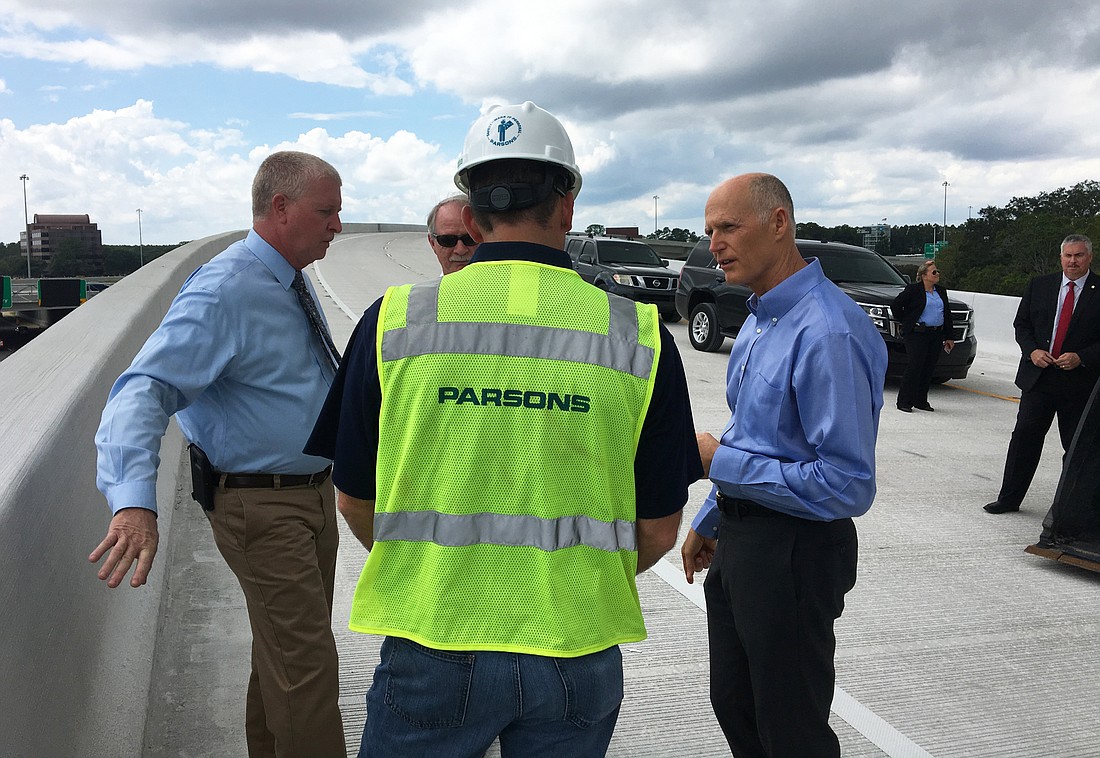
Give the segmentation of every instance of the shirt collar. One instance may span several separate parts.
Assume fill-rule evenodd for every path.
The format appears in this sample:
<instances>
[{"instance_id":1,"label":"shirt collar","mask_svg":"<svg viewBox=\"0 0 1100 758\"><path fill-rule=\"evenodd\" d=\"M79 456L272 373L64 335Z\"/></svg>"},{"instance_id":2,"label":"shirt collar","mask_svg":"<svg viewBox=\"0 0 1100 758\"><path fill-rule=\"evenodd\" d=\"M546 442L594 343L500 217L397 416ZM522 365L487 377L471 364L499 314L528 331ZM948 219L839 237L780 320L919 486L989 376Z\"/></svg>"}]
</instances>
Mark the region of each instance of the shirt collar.
<instances>
[{"instance_id":1,"label":"shirt collar","mask_svg":"<svg viewBox=\"0 0 1100 758\"><path fill-rule=\"evenodd\" d=\"M754 294L747 301L748 309L759 318L779 318L783 316L808 293L825 280L819 261L815 258L808 258L806 266L785 279L760 297Z\"/></svg>"},{"instance_id":2,"label":"shirt collar","mask_svg":"<svg viewBox=\"0 0 1100 758\"><path fill-rule=\"evenodd\" d=\"M1064 272L1062 273L1061 288L1064 289L1069 282L1073 281L1075 285L1075 290L1081 289L1085 279L1087 279L1090 272L1086 271L1082 276L1075 280L1071 280Z\"/></svg>"},{"instance_id":3,"label":"shirt collar","mask_svg":"<svg viewBox=\"0 0 1100 758\"><path fill-rule=\"evenodd\" d=\"M508 242L485 242L480 244L471 259L471 263L498 261L518 260L545 264L568 269L572 269L571 257L562 250L535 243L515 241Z\"/></svg>"},{"instance_id":4,"label":"shirt collar","mask_svg":"<svg viewBox=\"0 0 1100 758\"><path fill-rule=\"evenodd\" d=\"M245 240L245 245L254 256L268 268L283 287L285 289L289 290L297 271L285 258L253 229L250 230Z\"/></svg>"}]
</instances>

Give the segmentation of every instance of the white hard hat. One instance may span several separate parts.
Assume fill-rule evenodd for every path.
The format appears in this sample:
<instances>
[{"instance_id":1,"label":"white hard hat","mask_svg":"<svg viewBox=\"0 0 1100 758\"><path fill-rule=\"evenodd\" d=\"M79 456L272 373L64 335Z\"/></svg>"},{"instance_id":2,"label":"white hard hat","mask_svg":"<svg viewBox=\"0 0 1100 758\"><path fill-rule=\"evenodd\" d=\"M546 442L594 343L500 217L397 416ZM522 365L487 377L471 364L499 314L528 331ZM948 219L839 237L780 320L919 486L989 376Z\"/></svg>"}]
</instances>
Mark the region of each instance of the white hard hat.
<instances>
[{"instance_id":1,"label":"white hard hat","mask_svg":"<svg viewBox=\"0 0 1100 758\"><path fill-rule=\"evenodd\" d=\"M529 100L521 104L493 106L475 122L468 132L454 179L457 186L465 192L469 192L468 171L478 165L500 159L522 159L554 164L563 167L573 178L572 192L578 195L581 184L581 174L576 164L572 144L562 124L551 114Z\"/></svg>"}]
</instances>

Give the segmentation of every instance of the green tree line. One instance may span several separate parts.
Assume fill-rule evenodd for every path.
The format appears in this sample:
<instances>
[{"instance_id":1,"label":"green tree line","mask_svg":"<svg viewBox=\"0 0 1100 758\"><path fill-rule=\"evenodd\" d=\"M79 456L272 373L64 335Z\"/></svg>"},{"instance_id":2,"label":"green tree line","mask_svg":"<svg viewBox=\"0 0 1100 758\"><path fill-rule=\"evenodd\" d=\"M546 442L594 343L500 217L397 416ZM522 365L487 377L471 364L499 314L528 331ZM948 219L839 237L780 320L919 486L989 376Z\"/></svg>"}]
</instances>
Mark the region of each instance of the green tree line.
<instances>
[{"instance_id":1,"label":"green tree line","mask_svg":"<svg viewBox=\"0 0 1100 758\"><path fill-rule=\"evenodd\" d=\"M943 274L941 278L950 289L1020 296L1027 282L1034 276L1059 271L1060 242L1069 234L1084 234L1095 242L1100 238L1100 182L1088 179L1069 188L1062 188L1033 197L1013 198L1004 208L992 207L983 208L978 215L948 234L948 246L937 255L937 264Z\"/></svg>"},{"instance_id":2,"label":"green tree line","mask_svg":"<svg viewBox=\"0 0 1100 758\"><path fill-rule=\"evenodd\" d=\"M142 262L147 263L186 243L182 242L172 245L145 245L140 248L136 245L102 245L102 255L91 254L78 239L69 238L63 239L47 264L32 258L31 267L31 277L124 276L137 270ZM27 274L27 260L21 253L19 242L0 244L0 275L24 278Z\"/></svg>"}]
</instances>

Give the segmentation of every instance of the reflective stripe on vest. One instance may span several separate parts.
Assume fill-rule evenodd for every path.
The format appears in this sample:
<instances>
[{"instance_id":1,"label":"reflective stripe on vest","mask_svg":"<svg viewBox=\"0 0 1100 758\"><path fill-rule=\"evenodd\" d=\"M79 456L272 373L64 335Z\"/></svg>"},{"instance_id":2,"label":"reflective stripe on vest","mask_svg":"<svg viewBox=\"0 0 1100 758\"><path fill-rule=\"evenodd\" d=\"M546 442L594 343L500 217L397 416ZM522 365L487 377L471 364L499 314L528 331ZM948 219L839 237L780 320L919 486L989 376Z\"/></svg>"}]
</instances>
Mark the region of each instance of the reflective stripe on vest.
<instances>
[{"instance_id":1,"label":"reflective stripe on vest","mask_svg":"<svg viewBox=\"0 0 1100 758\"><path fill-rule=\"evenodd\" d=\"M534 547L548 552L583 545L608 552L637 551L635 528L632 522L619 520L609 523L583 516L571 516L548 519L533 516L484 513L464 515L445 514L434 511L396 511L375 514L374 534L376 541L397 540L433 543L449 547L463 547L478 544Z\"/></svg>"},{"instance_id":2,"label":"reflective stripe on vest","mask_svg":"<svg viewBox=\"0 0 1100 758\"><path fill-rule=\"evenodd\" d=\"M642 378L649 376L653 366L654 349L637 344L638 324L636 307L633 301L609 296L610 309L608 335L585 331L512 324L484 323L438 322L439 281L420 283L410 290L405 327L385 331L382 342L382 359L388 361L428 354L473 354L555 359L601 366ZM521 339L507 343L508 334L520 335ZM505 344L511 344L511 349L505 354Z\"/></svg>"}]
</instances>

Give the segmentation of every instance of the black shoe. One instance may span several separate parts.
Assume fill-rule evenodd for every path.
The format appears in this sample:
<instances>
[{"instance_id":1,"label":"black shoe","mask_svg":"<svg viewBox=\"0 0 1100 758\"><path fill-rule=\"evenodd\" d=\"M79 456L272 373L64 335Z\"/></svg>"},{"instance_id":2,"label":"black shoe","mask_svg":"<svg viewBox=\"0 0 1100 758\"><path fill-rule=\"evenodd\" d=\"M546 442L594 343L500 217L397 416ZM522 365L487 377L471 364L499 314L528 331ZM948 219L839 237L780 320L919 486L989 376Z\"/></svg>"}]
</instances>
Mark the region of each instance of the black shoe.
<instances>
[{"instance_id":1,"label":"black shoe","mask_svg":"<svg viewBox=\"0 0 1100 758\"><path fill-rule=\"evenodd\" d=\"M982 507L987 512L993 514L998 514L1010 512L1018 512L1020 509L1019 505L1012 506L1002 503L999 501L994 501Z\"/></svg>"},{"instance_id":2,"label":"black shoe","mask_svg":"<svg viewBox=\"0 0 1100 758\"><path fill-rule=\"evenodd\" d=\"M934 412L934 408L926 401L922 403L916 403L913 407L920 410L930 412Z\"/></svg>"},{"instance_id":3,"label":"black shoe","mask_svg":"<svg viewBox=\"0 0 1100 758\"><path fill-rule=\"evenodd\" d=\"M905 405L897 404L897 409L903 412L909 413L913 413L913 407Z\"/></svg>"}]
</instances>

